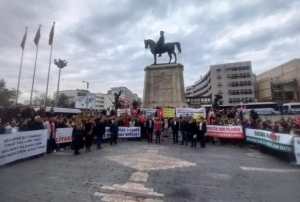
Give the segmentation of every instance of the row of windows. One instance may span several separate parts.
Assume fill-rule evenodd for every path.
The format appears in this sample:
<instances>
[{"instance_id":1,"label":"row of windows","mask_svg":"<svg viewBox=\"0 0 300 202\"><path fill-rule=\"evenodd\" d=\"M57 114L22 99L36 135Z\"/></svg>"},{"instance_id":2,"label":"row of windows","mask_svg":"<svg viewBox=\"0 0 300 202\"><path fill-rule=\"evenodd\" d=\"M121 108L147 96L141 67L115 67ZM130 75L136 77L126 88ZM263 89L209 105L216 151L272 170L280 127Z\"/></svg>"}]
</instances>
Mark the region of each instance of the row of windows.
<instances>
[{"instance_id":1,"label":"row of windows","mask_svg":"<svg viewBox=\"0 0 300 202\"><path fill-rule=\"evenodd\" d=\"M234 67L226 68L226 71L239 71L246 70L250 70L250 66L242 66L238 67Z\"/></svg>"},{"instance_id":2,"label":"row of windows","mask_svg":"<svg viewBox=\"0 0 300 202\"><path fill-rule=\"evenodd\" d=\"M211 98L186 98L186 102L188 103L195 104L210 104L211 102Z\"/></svg>"},{"instance_id":3,"label":"row of windows","mask_svg":"<svg viewBox=\"0 0 300 202\"><path fill-rule=\"evenodd\" d=\"M248 98L229 98L229 103L238 103L243 102L244 103L253 102L254 100L254 99L250 97Z\"/></svg>"}]
</instances>

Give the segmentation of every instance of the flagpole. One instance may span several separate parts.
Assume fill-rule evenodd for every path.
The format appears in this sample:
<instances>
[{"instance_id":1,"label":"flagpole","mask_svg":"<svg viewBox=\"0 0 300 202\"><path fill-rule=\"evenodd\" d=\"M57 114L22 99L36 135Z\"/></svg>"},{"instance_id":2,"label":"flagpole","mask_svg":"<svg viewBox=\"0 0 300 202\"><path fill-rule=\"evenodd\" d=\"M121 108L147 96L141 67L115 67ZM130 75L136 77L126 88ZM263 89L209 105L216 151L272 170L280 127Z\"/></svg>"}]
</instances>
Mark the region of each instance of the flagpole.
<instances>
[{"instance_id":1,"label":"flagpole","mask_svg":"<svg viewBox=\"0 0 300 202\"><path fill-rule=\"evenodd\" d=\"M35 75L36 70L37 58L39 45L39 41L37 44L37 47L36 56L34 69L33 78L32 85L30 99L30 105L31 107L32 99L34 85ZM40 25L39 30L41 26L42 25Z\"/></svg>"},{"instance_id":2,"label":"flagpole","mask_svg":"<svg viewBox=\"0 0 300 202\"><path fill-rule=\"evenodd\" d=\"M16 106L17 104L19 93L19 87L21 74L22 66L23 56L25 47L25 45L23 49L22 47L22 51L21 62L19 72L18 82L16 94L16 102L15 100L16 104L15 102ZM27 26L26 28L26 34L27 32Z\"/></svg>"},{"instance_id":3,"label":"flagpole","mask_svg":"<svg viewBox=\"0 0 300 202\"><path fill-rule=\"evenodd\" d=\"M49 79L50 75L51 61L52 55L53 41L55 40L52 39L51 47L50 56L49 62L48 75L47 79L46 94L45 102L44 106L46 107L46 104L48 99L47 95L48 97L48 91ZM55 24L55 22L53 22L53 27Z\"/></svg>"}]
</instances>

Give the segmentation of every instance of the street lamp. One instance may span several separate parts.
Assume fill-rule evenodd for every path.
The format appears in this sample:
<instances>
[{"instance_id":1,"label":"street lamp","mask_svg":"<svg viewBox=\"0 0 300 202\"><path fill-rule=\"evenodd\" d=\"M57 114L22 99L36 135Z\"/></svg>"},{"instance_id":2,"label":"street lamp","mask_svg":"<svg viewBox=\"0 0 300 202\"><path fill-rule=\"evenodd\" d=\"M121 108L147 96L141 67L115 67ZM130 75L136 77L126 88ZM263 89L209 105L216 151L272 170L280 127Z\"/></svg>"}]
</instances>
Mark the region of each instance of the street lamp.
<instances>
[{"instance_id":1,"label":"street lamp","mask_svg":"<svg viewBox=\"0 0 300 202\"><path fill-rule=\"evenodd\" d=\"M85 81L82 81L82 82L87 84L87 93L86 106L86 111L88 111L88 96L89 90L88 92L89 86L89 82Z\"/></svg>"},{"instance_id":2,"label":"street lamp","mask_svg":"<svg viewBox=\"0 0 300 202\"><path fill-rule=\"evenodd\" d=\"M57 107L58 103L58 97L59 89L60 81L61 69L65 67L66 67L68 62L67 62L64 60L62 60L58 59L58 62L55 58L54 63L59 69L59 73L58 82L57 91L56 100L55 107Z\"/></svg>"}]
</instances>

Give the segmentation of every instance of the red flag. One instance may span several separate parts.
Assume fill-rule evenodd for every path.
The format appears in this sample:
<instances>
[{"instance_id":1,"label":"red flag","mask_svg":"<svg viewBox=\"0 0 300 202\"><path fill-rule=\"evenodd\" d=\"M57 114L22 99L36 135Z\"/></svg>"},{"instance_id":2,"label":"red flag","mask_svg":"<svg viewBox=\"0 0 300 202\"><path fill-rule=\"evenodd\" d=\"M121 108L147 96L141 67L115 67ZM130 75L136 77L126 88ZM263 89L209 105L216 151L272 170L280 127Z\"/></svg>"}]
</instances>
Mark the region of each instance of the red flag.
<instances>
[{"instance_id":1,"label":"red flag","mask_svg":"<svg viewBox=\"0 0 300 202\"><path fill-rule=\"evenodd\" d=\"M276 137L273 131L272 131L269 137L272 141L275 141L276 139Z\"/></svg>"},{"instance_id":2,"label":"red flag","mask_svg":"<svg viewBox=\"0 0 300 202\"><path fill-rule=\"evenodd\" d=\"M38 46L40 37L40 32L41 24L38 30L34 39L34 44L35 42L36 46Z\"/></svg>"},{"instance_id":3,"label":"red flag","mask_svg":"<svg viewBox=\"0 0 300 202\"><path fill-rule=\"evenodd\" d=\"M23 39L21 43L21 48L24 50L26 40L27 36L27 28L26 26L26 31L23 37Z\"/></svg>"},{"instance_id":4,"label":"red flag","mask_svg":"<svg viewBox=\"0 0 300 202\"><path fill-rule=\"evenodd\" d=\"M49 45L52 45L53 41L54 33L54 28L55 22L54 22L49 35Z\"/></svg>"}]
</instances>

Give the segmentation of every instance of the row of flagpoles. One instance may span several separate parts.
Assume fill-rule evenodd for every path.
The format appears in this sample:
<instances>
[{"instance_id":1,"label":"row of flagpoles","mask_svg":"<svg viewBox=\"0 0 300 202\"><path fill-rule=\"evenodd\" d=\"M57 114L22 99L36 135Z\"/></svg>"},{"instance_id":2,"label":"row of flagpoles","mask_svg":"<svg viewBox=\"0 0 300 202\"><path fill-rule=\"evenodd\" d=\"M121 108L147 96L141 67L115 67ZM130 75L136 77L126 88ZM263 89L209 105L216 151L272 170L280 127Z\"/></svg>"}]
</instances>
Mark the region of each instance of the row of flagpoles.
<instances>
[{"instance_id":1,"label":"row of flagpoles","mask_svg":"<svg viewBox=\"0 0 300 202\"><path fill-rule=\"evenodd\" d=\"M37 48L36 51L36 55L34 69L32 83L30 98L30 106L32 102L33 89L34 87L35 76L37 61L38 52L40 36L41 34L41 25L39 25L39 27L34 39L34 42ZM53 44L54 32L55 22L54 22L49 35L49 45L51 45L50 57L49 62L48 74L47 81L46 93L45 104L46 104L48 96L48 89L50 73L51 63L52 52ZM24 55L25 45L27 37L27 27L21 43L22 52L20 68L19 73L17 89L16 96L16 104L17 104L19 93L19 87L22 69L23 55Z\"/></svg>"}]
</instances>

